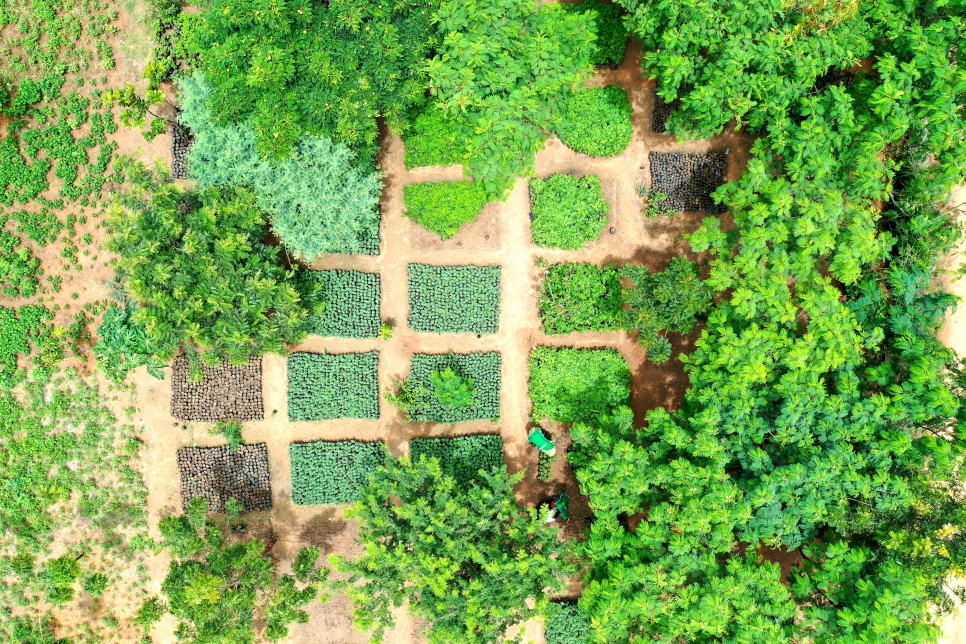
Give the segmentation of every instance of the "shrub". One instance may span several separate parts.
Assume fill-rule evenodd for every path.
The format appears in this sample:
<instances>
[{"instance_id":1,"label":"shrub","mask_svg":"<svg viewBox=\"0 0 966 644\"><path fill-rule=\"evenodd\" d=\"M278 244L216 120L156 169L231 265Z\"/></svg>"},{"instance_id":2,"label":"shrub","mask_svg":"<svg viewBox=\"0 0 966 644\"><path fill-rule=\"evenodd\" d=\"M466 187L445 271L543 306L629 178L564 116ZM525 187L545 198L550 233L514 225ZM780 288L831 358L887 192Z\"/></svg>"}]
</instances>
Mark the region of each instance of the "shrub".
<instances>
[{"instance_id":1,"label":"shrub","mask_svg":"<svg viewBox=\"0 0 966 644\"><path fill-rule=\"evenodd\" d=\"M116 383L122 382L130 371L145 364L149 373L159 379L163 379L162 369L165 365L153 355L148 345L146 328L131 318L137 304L122 303L110 305L105 311L97 331L98 340L94 348L97 365L109 380Z\"/></svg>"},{"instance_id":2,"label":"shrub","mask_svg":"<svg viewBox=\"0 0 966 644\"><path fill-rule=\"evenodd\" d=\"M488 200L487 193L480 182L439 182L437 183L420 183L407 185L404 189L405 215L444 239L452 238L465 223L475 220Z\"/></svg>"},{"instance_id":3,"label":"shrub","mask_svg":"<svg viewBox=\"0 0 966 644\"><path fill-rule=\"evenodd\" d=\"M616 85L610 85L603 88L583 88L571 93L567 98L563 106L562 125L557 129L557 133L562 142L576 152L596 157L605 157L618 155L627 148L632 138L633 128L631 117L633 110L624 89Z\"/></svg>"},{"instance_id":4,"label":"shrub","mask_svg":"<svg viewBox=\"0 0 966 644\"><path fill-rule=\"evenodd\" d=\"M438 403L443 407L448 409L469 407L473 402L477 392L472 378L463 378L454 372L452 368L448 368L431 374L431 381L434 387L434 395Z\"/></svg>"},{"instance_id":5,"label":"shrub","mask_svg":"<svg viewBox=\"0 0 966 644\"><path fill-rule=\"evenodd\" d=\"M623 61L629 34L628 30L623 21L624 10L618 5L598 0L584 0L583 2L563 5L567 10L574 12L585 12L590 14L594 19L596 37L594 50L591 56L591 62L595 65L618 65Z\"/></svg>"},{"instance_id":6,"label":"shrub","mask_svg":"<svg viewBox=\"0 0 966 644\"><path fill-rule=\"evenodd\" d=\"M405 165L407 169L426 166L446 166L462 163L465 152L465 141L459 140L454 121L446 116L437 105L431 103L415 120L409 132L403 135L405 148L404 153Z\"/></svg>"},{"instance_id":7,"label":"shrub","mask_svg":"<svg viewBox=\"0 0 966 644\"><path fill-rule=\"evenodd\" d=\"M4 230L0 230L0 292L9 297L32 297L36 294L39 287L40 260L34 256L29 247L20 247L21 241L18 237Z\"/></svg>"},{"instance_id":8,"label":"shrub","mask_svg":"<svg viewBox=\"0 0 966 644\"><path fill-rule=\"evenodd\" d=\"M582 331L609 331L619 328L618 316L621 312L622 300L619 273L613 266L600 266L589 264L562 263L549 266L541 286L538 306L542 325L545 333L553 335Z\"/></svg>"},{"instance_id":9,"label":"shrub","mask_svg":"<svg viewBox=\"0 0 966 644\"><path fill-rule=\"evenodd\" d=\"M542 247L575 250L598 238L607 220L605 214L610 208L604 200L599 176L591 175L579 178L563 174L555 174L545 179L533 179L530 184L531 212L531 226L534 244Z\"/></svg>"},{"instance_id":10,"label":"shrub","mask_svg":"<svg viewBox=\"0 0 966 644\"><path fill-rule=\"evenodd\" d=\"M546 644L590 644L591 640L592 629L589 616L575 603L569 602L552 602L547 612L545 635Z\"/></svg>"},{"instance_id":11,"label":"shrub","mask_svg":"<svg viewBox=\"0 0 966 644\"><path fill-rule=\"evenodd\" d=\"M500 412L501 356L496 352L484 353L456 354L413 354L409 378L399 383L398 392L386 394L387 400L403 410L411 422L424 421L449 423L498 418ZM436 395L433 375L447 370L451 369L459 378L472 380L477 390L471 405L457 407L446 407Z\"/></svg>"},{"instance_id":12,"label":"shrub","mask_svg":"<svg viewBox=\"0 0 966 644\"><path fill-rule=\"evenodd\" d=\"M506 467L503 457L503 439L498 435L469 435L464 436L441 438L415 438L410 441L410 454L412 463L418 463L422 457L438 459L444 476L450 476L460 485L478 484L484 482L479 470L490 472L496 469L505 473Z\"/></svg>"},{"instance_id":13,"label":"shrub","mask_svg":"<svg viewBox=\"0 0 966 644\"><path fill-rule=\"evenodd\" d=\"M537 347L530 354L530 396L533 406L532 418L538 421L546 417L557 422L589 422L621 406L630 406L630 372L627 364L619 352L607 349L585 349Z\"/></svg>"},{"instance_id":14,"label":"shrub","mask_svg":"<svg viewBox=\"0 0 966 644\"><path fill-rule=\"evenodd\" d=\"M354 253L377 254L379 249L381 174L357 167L357 155L344 145L319 137L303 137L284 160L261 159L255 147L255 129L247 123L232 125L214 120L208 110L209 84L203 76L195 75L181 78L179 82L181 107L180 122L190 129L195 139L191 147L188 160L190 174L202 187L216 185L247 186L257 194L259 207L270 213L273 229L293 253L309 262L326 253Z\"/></svg>"},{"instance_id":15,"label":"shrub","mask_svg":"<svg viewBox=\"0 0 966 644\"><path fill-rule=\"evenodd\" d=\"M379 419L378 370L378 351L364 353L329 354L295 353L288 358L288 414L291 421L314 421L343 418Z\"/></svg>"},{"instance_id":16,"label":"shrub","mask_svg":"<svg viewBox=\"0 0 966 644\"><path fill-rule=\"evenodd\" d=\"M292 499L296 505L341 504L353 503L358 500L360 491L365 485L370 474L383 463L386 454L382 442L341 441L320 441L309 443L294 443L289 446L289 452L291 465Z\"/></svg>"},{"instance_id":17,"label":"shrub","mask_svg":"<svg viewBox=\"0 0 966 644\"><path fill-rule=\"evenodd\" d=\"M301 274L302 278L319 284L321 288L319 295L325 305L323 312L319 315L311 315L308 320L308 332L321 336L353 338L373 338L379 335L381 326L380 309L380 274L341 270L328 270L326 271L308 271Z\"/></svg>"},{"instance_id":18,"label":"shrub","mask_svg":"<svg viewBox=\"0 0 966 644\"><path fill-rule=\"evenodd\" d=\"M408 268L409 327L415 331L438 333L466 333L487 334L496 333L499 325L500 295L500 266L433 266L411 263Z\"/></svg>"}]
</instances>

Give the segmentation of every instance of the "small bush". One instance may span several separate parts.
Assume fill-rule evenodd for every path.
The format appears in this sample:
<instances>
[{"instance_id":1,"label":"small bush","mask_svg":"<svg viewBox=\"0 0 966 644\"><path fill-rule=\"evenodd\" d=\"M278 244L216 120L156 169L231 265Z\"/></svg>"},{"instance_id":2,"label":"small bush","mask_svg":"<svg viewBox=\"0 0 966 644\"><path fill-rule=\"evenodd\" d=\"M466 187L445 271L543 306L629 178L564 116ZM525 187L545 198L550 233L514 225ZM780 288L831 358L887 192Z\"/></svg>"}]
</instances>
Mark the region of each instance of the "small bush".
<instances>
[{"instance_id":1,"label":"small bush","mask_svg":"<svg viewBox=\"0 0 966 644\"><path fill-rule=\"evenodd\" d=\"M380 274L343 270L329 270L304 272L302 279L316 282L321 286L320 297L325 304L322 314L310 316L308 322L309 333L326 337L363 338L373 338L378 336L381 328L380 307Z\"/></svg>"},{"instance_id":2,"label":"small bush","mask_svg":"<svg viewBox=\"0 0 966 644\"><path fill-rule=\"evenodd\" d=\"M545 636L546 644L590 644L592 631L589 617L576 603L566 602L551 602L547 615Z\"/></svg>"},{"instance_id":3,"label":"small bush","mask_svg":"<svg viewBox=\"0 0 966 644\"><path fill-rule=\"evenodd\" d=\"M545 332L551 335L582 331L610 331L619 328L618 318L622 304L621 287L618 270L611 266L600 266L589 264L561 263L550 266L542 283L539 301L540 318Z\"/></svg>"},{"instance_id":4,"label":"small bush","mask_svg":"<svg viewBox=\"0 0 966 644\"><path fill-rule=\"evenodd\" d=\"M415 119L410 133L404 136L405 151L404 156L406 169L427 166L447 166L463 162L465 143L459 139L454 122L446 117L437 105L431 105Z\"/></svg>"},{"instance_id":5,"label":"small bush","mask_svg":"<svg viewBox=\"0 0 966 644\"><path fill-rule=\"evenodd\" d=\"M602 189L599 177L592 175L579 178L563 174L555 174L545 179L533 179L530 184L531 211L533 243L541 247L575 250L598 238L607 220L605 213L610 209L602 195Z\"/></svg>"},{"instance_id":6,"label":"small bush","mask_svg":"<svg viewBox=\"0 0 966 644\"><path fill-rule=\"evenodd\" d=\"M623 21L624 10L616 4L608 3L597 0L585 0L576 4L563 4L564 8L573 12L591 12L595 23L596 40L594 50L591 56L591 62L595 65L618 65L623 61L625 54L628 37L628 31Z\"/></svg>"},{"instance_id":7,"label":"small bush","mask_svg":"<svg viewBox=\"0 0 966 644\"><path fill-rule=\"evenodd\" d=\"M408 271L409 327L415 331L438 333L466 333L487 334L496 333L499 325L500 295L500 266L453 266L449 267L409 264Z\"/></svg>"},{"instance_id":8,"label":"small bush","mask_svg":"<svg viewBox=\"0 0 966 644\"><path fill-rule=\"evenodd\" d=\"M403 410L411 422L425 421L451 423L498 418L500 412L501 356L496 352L484 353L456 354L417 354L413 356L409 378L400 383L397 392L387 394L387 400ZM471 404L464 406L446 406L437 395L433 376L450 368L456 376L466 380L472 380L475 391Z\"/></svg>"},{"instance_id":9,"label":"small bush","mask_svg":"<svg viewBox=\"0 0 966 644\"><path fill-rule=\"evenodd\" d=\"M292 486L292 500L298 506L325 504L343 504L354 503L358 498L360 488L366 484L369 474L382 464L385 453L381 442L346 441L320 441L309 443L294 443L289 446Z\"/></svg>"},{"instance_id":10,"label":"small bush","mask_svg":"<svg viewBox=\"0 0 966 644\"><path fill-rule=\"evenodd\" d=\"M609 413L617 407L630 405L630 371L621 354L615 350L536 347L530 355L530 397L534 407L532 414L534 421L546 417L557 422L597 422L601 415Z\"/></svg>"},{"instance_id":11,"label":"small bush","mask_svg":"<svg viewBox=\"0 0 966 644\"><path fill-rule=\"evenodd\" d=\"M444 475L451 476L459 483L468 484L480 482L479 470L490 471L495 468L505 471L506 466L503 457L503 439L497 435L472 435L447 438L413 438L410 443L411 462L417 463L422 456L438 459Z\"/></svg>"},{"instance_id":12,"label":"small bush","mask_svg":"<svg viewBox=\"0 0 966 644\"><path fill-rule=\"evenodd\" d=\"M626 149L632 139L633 129L631 121L632 108L624 89L616 85L610 85L603 88L585 88L571 93L563 107L562 124L557 133L562 142L575 151L595 157L605 157L618 155Z\"/></svg>"},{"instance_id":13,"label":"small bush","mask_svg":"<svg viewBox=\"0 0 966 644\"><path fill-rule=\"evenodd\" d=\"M482 184L477 182L440 182L438 183L420 183L408 185L404 187L405 216L445 239L452 237L465 224L476 219L489 199Z\"/></svg>"},{"instance_id":14,"label":"small bush","mask_svg":"<svg viewBox=\"0 0 966 644\"><path fill-rule=\"evenodd\" d=\"M6 231L0 230L0 292L9 297L33 297L39 289L40 260L34 256L30 248L26 246L20 246L21 240L16 236Z\"/></svg>"},{"instance_id":15,"label":"small bush","mask_svg":"<svg viewBox=\"0 0 966 644\"><path fill-rule=\"evenodd\" d=\"M379 419L378 372L378 351L365 353L328 354L294 353L288 359L288 414L291 421L305 420L310 421L345 418Z\"/></svg>"}]
</instances>

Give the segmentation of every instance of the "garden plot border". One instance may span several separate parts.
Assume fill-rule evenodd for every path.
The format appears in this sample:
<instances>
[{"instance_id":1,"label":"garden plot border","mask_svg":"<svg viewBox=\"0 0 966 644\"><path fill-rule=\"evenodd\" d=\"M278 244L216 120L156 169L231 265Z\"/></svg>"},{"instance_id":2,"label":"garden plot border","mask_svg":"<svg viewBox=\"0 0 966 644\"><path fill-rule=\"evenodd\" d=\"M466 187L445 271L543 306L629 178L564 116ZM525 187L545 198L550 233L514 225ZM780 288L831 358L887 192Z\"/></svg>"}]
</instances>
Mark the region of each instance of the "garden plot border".
<instances>
[{"instance_id":1,"label":"garden plot border","mask_svg":"<svg viewBox=\"0 0 966 644\"><path fill-rule=\"evenodd\" d=\"M234 452L229 446L209 447L181 447L177 453L177 462L180 475L182 507L187 512L191 498L202 497L208 501L208 511L213 512L223 512L225 503L231 498L238 500L246 512L270 510L272 506L272 498L267 443L242 444Z\"/></svg>"},{"instance_id":2,"label":"garden plot border","mask_svg":"<svg viewBox=\"0 0 966 644\"><path fill-rule=\"evenodd\" d=\"M235 420L239 421L262 420L264 416L262 384L262 361L260 357L251 357L247 365L230 365L226 358L220 367L201 366L204 374L201 382L192 381L189 373L187 357L182 353L173 360L171 388L172 386L171 415L180 421L213 422L224 420Z\"/></svg>"},{"instance_id":3,"label":"garden plot border","mask_svg":"<svg viewBox=\"0 0 966 644\"><path fill-rule=\"evenodd\" d=\"M716 189L725 183L727 164L727 155L722 152L699 153L657 152L651 151L648 156L649 160L652 190L663 194L667 197L661 205L680 212L699 212L720 213L725 211L727 207L715 203L711 196Z\"/></svg>"}]
</instances>

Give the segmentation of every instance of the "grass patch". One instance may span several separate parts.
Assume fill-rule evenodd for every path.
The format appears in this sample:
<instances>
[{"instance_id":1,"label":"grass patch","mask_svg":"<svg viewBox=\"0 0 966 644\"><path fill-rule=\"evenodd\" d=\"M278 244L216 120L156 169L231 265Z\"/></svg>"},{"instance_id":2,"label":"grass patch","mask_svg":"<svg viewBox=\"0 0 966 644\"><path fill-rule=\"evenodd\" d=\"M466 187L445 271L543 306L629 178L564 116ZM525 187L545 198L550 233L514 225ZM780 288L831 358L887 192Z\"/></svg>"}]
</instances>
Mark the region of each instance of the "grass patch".
<instances>
[{"instance_id":1,"label":"grass patch","mask_svg":"<svg viewBox=\"0 0 966 644\"><path fill-rule=\"evenodd\" d=\"M418 183L405 186L404 190L405 216L445 239L451 238L465 224L476 219L489 199L482 184L477 182L440 182L438 183Z\"/></svg>"}]
</instances>

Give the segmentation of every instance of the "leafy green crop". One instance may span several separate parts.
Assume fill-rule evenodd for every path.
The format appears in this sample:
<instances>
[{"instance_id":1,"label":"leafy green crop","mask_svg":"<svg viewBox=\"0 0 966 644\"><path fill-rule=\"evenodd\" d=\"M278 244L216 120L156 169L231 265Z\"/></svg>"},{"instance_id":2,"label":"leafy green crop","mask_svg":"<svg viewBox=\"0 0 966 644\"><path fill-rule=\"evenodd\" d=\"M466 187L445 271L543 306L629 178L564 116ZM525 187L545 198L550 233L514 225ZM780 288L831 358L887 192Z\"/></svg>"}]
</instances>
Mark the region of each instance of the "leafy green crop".
<instances>
[{"instance_id":1,"label":"leafy green crop","mask_svg":"<svg viewBox=\"0 0 966 644\"><path fill-rule=\"evenodd\" d=\"M325 271L308 271L301 274L300 279L316 282L322 287L319 296L325 304L323 313L309 317L308 324L310 333L326 337L371 338L378 336L381 328L380 307L380 277L378 273L341 270L329 270Z\"/></svg>"},{"instance_id":2,"label":"leafy green crop","mask_svg":"<svg viewBox=\"0 0 966 644\"><path fill-rule=\"evenodd\" d=\"M409 327L415 331L438 333L466 333L487 334L496 333L499 325L500 299L500 266L433 266L411 263L408 268Z\"/></svg>"},{"instance_id":3,"label":"leafy green crop","mask_svg":"<svg viewBox=\"0 0 966 644\"><path fill-rule=\"evenodd\" d=\"M600 180L596 175L589 175L579 178L564 174L554 174L545 179L534 178L530 183L531 215L531 227L534 243L542 247L575 250L598 238L606 223L609 206L604 200Z\"/></svg>"},{"instance_id":4,"label":"leafy green crop","mask_svg":"<svg viewBox=\"0 0 966 644\"><path fill-rule=\"evenodd\" d=\"M465 153L463 143L458 137L453 120L447 117L436 104L431 104L418 115L410 128L403 136L405 165L407 169L426 166L448 166L464 162Z\"/></svg>"},{"instance_id":5,"label":"leafy green crop","mask_svg":"<svg viewBox=\"0 0 966 644\"><path fill-rule=\"evenodd\" d=\"M145 364L149 373L159 379L163 378L162 369L165 365L155 357L148 344L147 332L144 326L133 319L135 304L111 304L104 313L101 324L97 331L98 340L94 348L97 364L107 378L116 383L122 382L130 371Z\"/></svg>"},{"instance_id":6,"label":"leafy green crop","mask_svg":"<svg viewBox=\"0 0 966 644\"><path fill-rule=\"evenodd\" d=\"M489 199L483 185L478 182L439 182L410 184L404 187L405 216L415 221L444 239L448 239L457 233L463 225L475 220Z\"/></svg>"},{"instance_id":7,"label":"leafy green crop","mask_svg":"<svg viewBox=\"0 0 966 644\"><path fill-rule=\"evenodd\" d=\"M592 631L589 617L575 602L551 602L547 612L545 636L546 644L591 644Z\"/></svg>"},{"instance_id":8,"label":"leafy green crop","mask_svg":"<svg viewBox=\"0 0 966 644\"><path fill-rule=\"evenodd\" d=\"M626 362L618 351L607 349L585 349L537 347L530 354L530 398L533 403L532 418L537 421L546 418L560 422L584 422L595 420L602 414L607 414L616 408L630 403L630 371Z\"/></svg>"},{"instance_id":9,"label":"leafy green crop","mask_svg":"<svg viewBox=\"0 0 966 644\"><path fill-rule=\"evenodd\" d=\"M622 305L620 275L614 266L599 266L591 264L562 263L550 265L541 284L538 304L541 323L545 333L553 335L582 331L607 331L619 328L618 318Z\"/></svg>"},{"instance_id":10,"label":"leafy green crop","mask_svg":"<svg viewBox=\"0 0 966 644\"><path fill-rule=\"evenodd\" d=\"M489 472L496 469L505 473L506 467L503 457L503 439L498 435L469 435L443 438L413 438L410 442L410 457L412 462L417 463L423 458L435 458L439 461L443 474L451 477L460 485L479 484L482 480L479 470Z\"/></svg>"},{"instance_id":11,"label":"leafy green crop","mask_svg":"<svg viewBox=\"0 0 966 644\"><path fill-rule=\"evenodd\" d=\"M40 287L38 276L40 269L40 261L34 256L28 247L18 247L21 241L18 237L4 230L0 230L0 291L10 297L23 297L28 298L34 296Z\"/></svg>"},{"instance_id":12,"label":"leafy green crop","mask_svg":"<svg viewBox=\"0 0 966 644\"><path fill-rule=\"evenodd\" d=\"M310 443L294 443L289 446L293 503L300 506L326 504L344 504L357 502L361 490L365 485L371 473L383 463L386 453L382 442L341 441L318 441Z\"/></svg>"},{"instance_id":13,"label":"leafy green crop","mask_svg":"<svg viewBox=\"0 0 966 644\"><path fill-rule=\"evenodd\" d=\"M562 124L555 130L562 142L576 152L596 157L605 157L619 155L629 146L633 133L631 118L633 110L624 89L617 85L610 85L603 88L583 88L571 93L566 99L562 111Z\"/></svg>"},{"instance_id":14,"label":"leafy green crop","mask_svg":"<svg viewBox=\"0 0 966 644\"><path fill-rule=\"evenodd\" d=\"M48 364L60 357L60 350L52 335L53 329L49 323L53 320L55 314L42 306L24 306L17 309L0 306L0 389L9 388L20 379L17 375L17 357L30 355L32 346L39 350L42 363Z\"/></svg>"},{"instance_id":15,"label":"leafy green crop","mask_svg":"<svg viewBox=\"0 0 966 644\"><path fill-rule=\"evenodd\" d=\"M387 393L387 400L403 409L411 422L426 421L442 423L451 423L498 418L500 413L501 357L498 352L484 353L456 354L413 354L409 378L399 383L399 390L395 393ZM464 406L448 406L442 403L437 395L433 376L449 369L461 379L472 381L475 391L471 404Z\"/></svg>"},{"instance_id":16,"label":"leafy green crop","mask_svg":"<svg viewBox=\"0 0 966 644\"><path fill-rule=\"evenodd\" d=\"M290 421L314 421L344 418L379 419L378 362L378 351L371 351L366 353L329 354L295 353L288 357L288 413Z\"/></svg>"},{"instance_id":17,"label":"leafy green crop","mask_svg":"<svg viewBox=\"0 0 966 644\"><path fill-rule=\"evenodd\" d=\"M469 407L473 402L477 392L472 378L464 378L455 373L452 368L432 373L430 378L434 388L433 394L441 406L448 409Z\"/></svg>"},{"instance_id":18,"label":"leafy green crop","mask_svg":"<svg viewBox=\"0 0 966 644\"><path fill-rule=\"evenodd\" d=\"M629 34L623 20L625 13L619 5L599 0L583 0L583 2L562 4L568 11L589 13L593 19L596 36L594 50L591 56L591 62L595 65L619 65L624 58Z\"/></svg>"}]
</instances>

